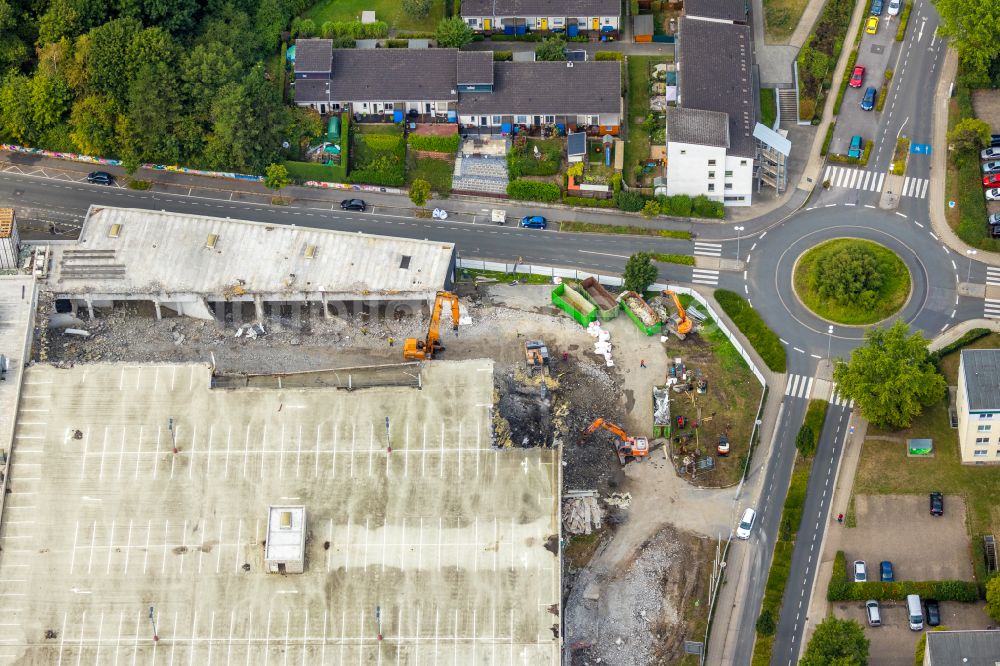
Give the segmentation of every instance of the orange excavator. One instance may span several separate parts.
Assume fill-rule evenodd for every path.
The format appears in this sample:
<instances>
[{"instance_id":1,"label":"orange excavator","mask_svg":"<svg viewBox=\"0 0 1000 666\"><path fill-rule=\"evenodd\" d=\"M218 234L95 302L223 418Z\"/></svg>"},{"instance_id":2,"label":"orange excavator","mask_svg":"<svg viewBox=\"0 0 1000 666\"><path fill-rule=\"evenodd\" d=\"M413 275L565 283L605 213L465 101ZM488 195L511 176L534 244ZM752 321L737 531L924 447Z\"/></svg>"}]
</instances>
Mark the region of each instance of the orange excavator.
<instances>
[{"instance_id":1,"label":"orange excavator","mask_svg":"<svg viewBox=\"0 0 1000 666\"><path fill-rule=\"evenodd\" d=\"M616 452L621 464L625 465L631 459L646 457L649 455L649 443L646 437L631 437L620 427L612 423L607 422L602 418L597 418L588 428L580 438L580 442L600 427L611 432L618 437L620 441L616 447Z\"/></svg>"},{"instance_id":2,"label":"orange excavator","mask_svg":"<svg viewBox=\"0 0 1000 666\"><path fill-rule=\"evenodd\" d=\"M670 296L673 300L677 314L672 316L667 322L668 329L677 336L680 340L684 340L688 334L693 330L693 322L687 317L686 312L681 303L676 293L670 290L666 290L662 292L663 296Z\"/></svg>"},{"instance_id":3,"label":"orange excavator","mask_svg":"<svg viewBox=\"0 0 1000 666\"><path fill-rule=\"evenodd\" d=\"M440 336L439 329L443 306L446 302L450 302L451 307L452 327L457 331L459 324L459 305L458 296L450 292L437 292L435 300L431 320L425 340L420 340L413 338L405 340L404 349L404 359L413 360L431 360L436 352L446 349L440 342Z\"/></svg>"}]
</instances>

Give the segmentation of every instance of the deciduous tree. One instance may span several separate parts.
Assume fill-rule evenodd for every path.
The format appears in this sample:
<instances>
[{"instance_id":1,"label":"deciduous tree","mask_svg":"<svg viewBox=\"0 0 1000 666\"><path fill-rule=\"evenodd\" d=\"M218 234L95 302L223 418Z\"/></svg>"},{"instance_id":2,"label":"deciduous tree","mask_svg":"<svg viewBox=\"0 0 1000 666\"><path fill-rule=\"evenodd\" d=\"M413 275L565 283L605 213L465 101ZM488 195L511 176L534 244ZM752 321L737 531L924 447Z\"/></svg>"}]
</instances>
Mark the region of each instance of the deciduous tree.
<instances>
[{"instance_id":1,"label":"deciduous tree","mask_svg":"<svg viewBox=\"0 0 1000 666\"><path fill-rule=\"evenodd\" d=\"M950 38L949 43L957 49L966 72L972 79L981 84L986 82L990 63L1000 55L1000 15L994 2L979 0L932 0L938 11L942 20L939 30L942 35Z\"/></svg>"},{"instance_id":2,"label":"deciduous tree","mask_svg":"<svg viewBox=\"0 0 1000 666\"><path fill-rule=\"evenodd\" d=\"M565 46L565 41L560 37L548 37L535 49L535 56L537 61L566 61Z\"/></svg>"},{"instance_id":3,"label":"deciduous tree","mask_svg":"<svg viewBox=\"0 0 1000 666\"><path fill-rule=\"evenodd\" d=\"M897 320L890 328L875 327L866 331L865 344L852 351L850 361L838 364L834 371L834 379L842 396L856 400L864 417L877 427L897 429L908 427L924 408L942 399L945 391L945 383L929 356L928 342L919 331L911 334L906 323Z\"/></svg>"},{"instance_id":4,"label":"deciduous tree","mask_svg":"<svg viewBox=\"0 0 1000 666\"><path fill-rule=\"evenodd\" d=\"M989 124L977 118L962 118L948 133L947 138L957 151L978 151L990 142L991 129Z\"/></svg>"},{"instance_id":5,"label":"deciduous tree","mask_svg":"<svg viewBox=\"0 0 1000 666\"><path fill-rule=\"evenodd\" d=\"M799 663L802 666L867 666L869 653L869 640L865 638L863 628L855 621L828 617L817 626Z\"/></svg>"},{"instance_id":6,"label":"deciduous tree","mask_svg":"<svg viewBox=\"0 0 1000 666\"><path fill-rule=\"evenodd\" d=\"M127 97L130 78L128 74L135 62L129 60L128 51L133 40L142 30L142 25L135 19L124 18L112 20L91 30L89 34L89 45L87 55L87 77L88 83L94 93L106 95L111 100L124 107Z\"/></svg>"},{"instance_id":7,"label":"deciduous tree","mask_svg":"<svg viewBox=\"0 0 1000 666\"><path fill-rule=\"evenodd\" d=\"M0 131L6 139L19 143L31 143L35 135L31 118L31 81L22 74L9 74L0 85Z\"/></svg>"},{"instance_id":8,"label":"deciduous tree","mask_svg":"<svg viewBox=\"0 0 1000 666\"><path fill-rule=\"evenodd\" d=\"M107 98L97 95L91 95L78 100L74 103L70 116L71 138L78 152L89 155L118 156L118 147L116 137L116 115L113 106Z\"/></svg>"},{"instance_id":9,"label":"deciduous tree","mask_svg":"<svg viewBox=\"0 0 1000 666\"><path fill-rule=\"evenodd\" d=\"M275 190L276 195L280 195L280 190L290 184L290 178L287 169L283 164L274 163L267 166L265 171L264 182L265 186L271 189Z\"/></svg>"},{"instance_id":10,"label":"deciduous tree","mask_svg":"<svg viewBox=\"0 0 1000 666\"><path fill-rule=\"evenodd\" d=\"M626 264L623 276L624 286L625 290L635 291L641 295L656 279L658 275L658 270L651 260L650 254L644 252L640 252L630 256Z\"/></svg>"},{"instance_id":11,"label":"deciduous tree","mask_svg":"<svg viewBox=\"0 0 1000 666\"><path fill-rule=\"evenodd\" d=\"M430 197L431 189L429 182L422 179L415 179L410 186L409 195L412 202L419 207L423 207L427 202Z\"/></svg>"},{"instance_id":12,"label":"deciduous tree","mask_svg":"<svg viewBox=\"0 0 1000 666\"><path fill-rule=\"evenodd\" d=\"M472 41L474 33L471 27L459 16L442 19L439 23L436 32L436 40L439 47L454 48L461 48Z\"/></svg>"}]
</instances>

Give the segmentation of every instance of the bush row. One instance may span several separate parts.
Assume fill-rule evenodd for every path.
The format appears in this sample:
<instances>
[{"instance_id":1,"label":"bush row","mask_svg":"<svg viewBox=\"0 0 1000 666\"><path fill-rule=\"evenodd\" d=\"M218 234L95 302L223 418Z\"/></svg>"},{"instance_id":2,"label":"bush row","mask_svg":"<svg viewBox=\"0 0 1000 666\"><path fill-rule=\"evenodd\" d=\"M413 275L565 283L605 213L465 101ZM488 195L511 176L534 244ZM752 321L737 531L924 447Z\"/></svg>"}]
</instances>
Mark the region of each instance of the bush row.
<instances>
[{"instance_id":1,"label":"bush row","mask_svg":"<svg viewBox=\"0 0 1000 666\"><path fill-rule=\"evenodd\" d=\"M509 182L507 188L507 192L508 196L514 199L544 202L552 202L559 201L561 196L561 189L556 184L516 179Z\"/></svg>"},{"instance_id":2,"label":"bush row","mask_svg":"<svg viewBox=\"0 0 1000 666\"><path fill-rule=\"evenodd\" d=\"M745 336L766 364L772 371L784 373L786 369L786 358L785 351L778 337L766 324L757 312L751 308L747 300L734 292L718 288L714 293L716 300L726 313Z\"/></svg>"},{"instance_id":3,"label":"bush row","mask_svg":"<svg viewBox=\"0 0 1000 666\"><path fill-rule=\"evenodd\" d=\"M414 150L448 153L456 153L461 143L461 137L457 133L447 136L435 136L415 134L408 135L408 145Z\"/></svg>"},{"instance_id":4,"label":"bush row","mask_svg":"<svg viewBox=\"0 0 1000 666\"><path fill-rule=\"evenodd\" d=\"M665 238L672 238L690 240L691 236L689 231L659 229L628 225L611 225L596 223L571 221L560 223L560 231L587 233L599 233L654 236Z\"/></svg>"},{"instance_id":5,"label":"bush row","mask_svg":"<svg viewBox=\"0 0 1000 666\"><path fill-rule=\"evenodd\" d=\"M598 51L595 55L595 60L600 61L624 61L624 54L620 52L604 51Z\"/></svg>"},{"instance_id":6,"label":"bush row","mask_svg":"<svg viewBox=\"0 0 1000 666\"><path fill-rule=\"evenodd\" d=\"M496 42L511 42L516 41L535 42L539 42L543 40L543 36L538 33L527 33L522 35L518 35L496 34L490 35L489 40Z\"/></svg>"},{"instance_id":7,"label":"bush row","mask_svg":"<svg viewBox=\"0 0 1000 666\"><path fill-rule=\"evenodd\" d=\"M506 51L501 50L493 51L493 60L496 62L508 62L513 60L513 51L506 50Z\"/></svg>"},{"instance_id":8,"label":"bush row","mask_svg":"<svg viewBox=\"0 0 1000 666\"><path fill-rule=\"evenodd\" d=\"M578 197L567 195L562 196L562 202L567 205L584 207L605 208L615 208L615 203L613 199L602 199L587 197Z\"/></svg>"},{"instance_id":9,"label":"bush row","mask_svg":"<svg viewBox=\"0 0 1000 666\"><path fill-rule=\"evenodd\" d=\"M796 447L801 454L808 457L813 455L817 449L826 415L828 404L825 400L816 399L810 401L804 421L800 428L795 441Z\"/></svg>"},{"instance_id":10,"label":"bush row","mask_svg":"<svg viewBox=\"0 0 1000 666\"><path fill-rule=\"evenodd\" d=\"M828 153L830 144L831 144L835 129L836 121L831 121L827 129L826 135L820 152L822 156L826 156Z\"/></svg>"},{"instance_id":11,"label":"bush row","mask_svg":"<svg viewBox=\"0 0 1000 666\"><path fill-rule=\"evenodd\" d=\"M990 334L991 330L984 328L975 328L969 330L960 337L951 343L935 351L931 352L930 358L936 363L949 354L966 346Z\"/></svg>"},{"instance_id":12,"label":"bush row","mask_svg":"<svg viewBox=\"0 0 1000 666\"><path fill-rule=\"evenodd\" d=\"M828 601L864 601L870 599L881 601L903 601L909 594L916 594L923 598L932 598L941 601L975 602L981 599L980 589L977 583L971 581L951 580L927 581L899 581L891 583L884 583L877 581L854 583L849 576L846 557L843 551L838 551L835 557L827 593Z\"/></svg>"},{"instance_id":13,"label":"bush row","mask_svg":"<svg viewBox=\"0 0 1000 666\"><path fill-rule=\"evenodd\" d=\"M899 17L899 23L895 38L896 41L902 42L905 37L905 33L908 23L913 3L913 0L906 0L905 5Z\"/></svg>"},{"instance_id":14,"label":"bush row","mask_svg":"<svg viewBox=\"0 0 1000 666\"><path fill-rule=\"evenodd\" d=\"M695 260L693 256L689 255L685 255L661 253L650 253L651 258L655 261L665 263L670 263L693 266L695 265Z\"/></svg>"},{"instance_id":15,"label":"bush row","mask_svg":"<svg viewBox=\"0 0 1000 666\"><path fill-rule=\"evenodd\" d=\"M383 20L365 24L360 21L343 22L337 21L329 21L322 24L321 33L325 39L345 37L355 39L374 39L383 38L388 35L388 25Z\"/></svg>"}]
</instances>

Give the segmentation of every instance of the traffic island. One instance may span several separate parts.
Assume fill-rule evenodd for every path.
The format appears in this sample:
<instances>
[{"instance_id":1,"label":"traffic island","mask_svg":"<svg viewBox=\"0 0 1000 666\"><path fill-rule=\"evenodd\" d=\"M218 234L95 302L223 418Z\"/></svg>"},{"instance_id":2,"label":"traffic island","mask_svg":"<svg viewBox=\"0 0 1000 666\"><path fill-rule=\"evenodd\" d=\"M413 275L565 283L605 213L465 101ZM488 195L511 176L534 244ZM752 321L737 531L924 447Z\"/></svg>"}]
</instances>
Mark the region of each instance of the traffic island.
<instances>
[{"instance_id":1,"label":"traffic island","mask_svg":"<svg viewBox=\"0 0 1000 666\"><path fill-rule=\"evenodd\" d=\"M793 273L793 287L800 302L813 313L826 321L849 326L862 326L882 321L900 310L908 301L911 290L911 280L909 270L897 254L881 244L861 239L841 238L828 241L808 250L797 259Z\"/></svg>"}]
</instances>

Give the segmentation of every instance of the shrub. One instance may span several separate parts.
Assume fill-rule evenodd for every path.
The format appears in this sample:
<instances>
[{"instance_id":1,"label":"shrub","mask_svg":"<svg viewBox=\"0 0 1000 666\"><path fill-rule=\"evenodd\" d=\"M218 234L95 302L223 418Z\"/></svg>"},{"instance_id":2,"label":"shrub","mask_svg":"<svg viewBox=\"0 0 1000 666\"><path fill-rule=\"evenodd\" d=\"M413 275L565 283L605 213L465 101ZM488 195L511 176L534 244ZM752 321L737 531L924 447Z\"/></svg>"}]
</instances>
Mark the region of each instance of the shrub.
<instances>
[{"instance_id":1,"label":"shrub","mask_svg":"<svg viewBox=\"0 0 1000 666\"><path fill-rule=\"evenodd\" d=\"M616 204L618 208L626 212L638 212L643 209L644 201L642 195L637 192L627 191L620 191L615 197Z\"/></svg>"},{"instance_id":2,"label":"shrub","mask_svg":"<svg viewBox=\"0 0 1000 666\"><path fill-rule=\"evenodd\" d=\"M416 18L425 18L430 12L432 2L429 0L401 0L402 9L409 15Z\"/></svg>"},{"instance_id":3,"label":"shrub","mask_svg":"<svg viewBox=\"0 0 1000 666\"><path fill-rule=\"evenodd\" d=\"M854 49L849 58L838 92L833 109L833 116L839 115L845 93L857 59L858 49Z\"/></svg>"},{"instance_id":4,"label":"shrub","mask_svg":"<svg viewBox=\"0 0 1000 666\"><path fill-rule=\"evenodd\" d=\"M816 100L811 97L804 97L800 95L799 106L799 116L800 120L810 120L814 118L816 110Z\"/></svg>"},{"instance_id":5,"label":"shrub","mask_svg":"<svg viewBox=\"0 0 1000 666\"><path fill-rule=\"evenodd\" d=\"M828 153L829 147L833 137L836 123L835 121L831 121L828 127L821 150L821 155L825 156Z\"/></svg>"},{"instance_id":6,"label":"shrub","mask_svg":"<svg viewBox=\"0 0 1000 666\"><path fill-rule=\"evenodd\" d=\"M760 634L767 636L773 635L776 629L776 624L771 609L765 607L760 614L756 623L756 631Z\"/></svg>"},{"instance_id":7,"label":"shrub","mask_svg":"<svg viewBox=\"0 0 1000 666\"><path fill-rule=\"evenodd\" d=\"M615 206L613 199L600 199L588 197L578 197L566 195L562 197L562 202L567 205L574 206L600 208L614 208Z\"/></svg>"},{"instance_id":8,"label":"shrub","mask_svg":"<svg viewBox=\"0 0 1000 666\"><path fill-rule=\"evenodd\" d=\"M931 353L931 358L933 362L938 363L945 356L968 345L977 340L990 334L991 330L984 328L975 328L969 330L959 338L951 343Z\"/></svg>"},{"instance_id":9,"label":"shrub","mask_svg":"<svg viewBox=\"0 0 1000 666\"><path fill-rule=\"evenodd\" d=\"M507 192L508 196L514 199L544 202L554 202L559 200L561 196L561 190L556 184L516 179L509 182L507 188Z\"/></svg>"},{"instance_id":10,"label":"shrub","mask_svg":"<svg viewBox=\"0 0 1000 666\"><path fill-rule=\"evenodd\" d=\"M847 591L850 584L848 578L846 557L843 551L837 551L832 567L830 582L828 586L827 595L828 601L845 600L847 597Z\"/></svg>"},{"instance_id":11,"label":"shrub","mask_svg":"<svg viewBox=\"0 0 1000 666\"><path fill-rule=\"evenodd\" d=\"M720 219L724 217L724 206L722 202L712 200L704 195L698 195L692 201L692 212L695 217L710 218L715 218Z\"/></svg>"},{"instance_id":12,"label":"shrub","mask_svg":"<svg viewBox=\"0 0 1000 666\"><path fill-rule=\"evenodd\" d=\"M383 38L388 35L388 24L383 21L377 21L373 23L364 24L359 21L344 22L338 21L329 21L322 24L321 31L323 38L340 38L345 37L355 39L374 39Z\"/></svg>"},{"instance_id":13,"label":"shrub","mask_svg":"<svg viewBox=\"0 0 1000 666\"><path fill-rule=\"evenodd\" d=\"M690 196L686 195L674 195L669 197L661 195L656 198L660 205L660 209L662 214L680 217L690 217L692 213L692 200Z\"/></svg>"},{"instance_id":14,"label":"shrub","mask_svg":"<svg viewBox=\"0 0 1000 666\"><path fill-rule=\"evenodd\" d=\"M408 48L409 44L409 40L403 39L390 39L385 41L385 46L388 48Z\"/></svg>"},{"instance_id":15,"label":"shrub","mask_svg":"<svg viewBox=\"0 0 1000 666\"><path fill-rule=\"evenodd\" d=\"M660 206L658 202L654 200L647 200L642 209L641 214L647 219L651 219L660 214Z\"/></svg>"},{"instance_id":16,"label":"shrub","mask_svg":"<svg viewBox=\"0 0 1000 666\"><path fill-rule=\"evenodd\" d=\"M461 137L456 133L448 136L435 136L415 134L409 134L407 141L411 149L431 152L456 153L461 143Z\"/></svg>"},{"instance_id":17,"label":"shrub","mask_svg":"<svg viewBox=\"0 0 1000 666\"><path fill-rule=\"evenodd\" d=\"M435 33L431 32L423 32L418 31L414 32L400 32L395 35L397 39L435 39Z\"/></svg>"},{"instance_id":18,"label":"shrub","mask_svg":"<svg viewBox=\"0 0 1000 666\"><path fill-rule=\"evenodd\" d=\"M623 275L623 286L626 291L633 291L641 295L655 281L658 275L658 269L652 263L650 253L640 252L630 256L626 263Z\"/></svg>"},{"instance_id":19,"label":"shrub","mask_svg":"<svg viewBox=\"0 0 1000 666\"><path fill-rule=\"evenodd\" d=\"M814 276L816 292L821 296L844 306L855 306L868 309L874 307L879 292L885 281L885 276L876 254L868 247L855 245L851 245L834 252L816 264Z\"/></svg>"},{"instance_id":20,"label":"shrub","mask_svg":"<svg viewBox=\"0 0 1000 666\"><path fill-rule=\"evenodd\" d=\"M499 51L493 51L493 61L498 62L513 61L513 51Z\"/></svg>"},{"instance_id":21,"label":"shrub","mask_svg":"<svg viewBox=\"0 0 1000 666\"><path fill-rule=\"evenodd\" d=\"M695 265L695 260L693 256L689 255L685 255L662 253L654 253L650 253L651 258L655 261L663 263L670 263L693 266Z\"/></svg>"},{"instance_id":22,"label":"shrub","mask_svg":"<svg viewBox=\"0 0 1000 666\"><path fill-rule=\"evenodd\" d=\"M913 0L906 0L904 7L899 18L899 23L894 41L902 42L905 36L905 32L907 27L913 3Z\"/></svg>"},{"instance_id":23,"label":"shrub","mask_svg":"<svg viewBox=\"0 0 1000 666\"><path fill-rule=\"evenodd\" d=\"M130 178L128 181L127 185L129 189L142 191L149 190L152 184L150 181Z\"/></svg>"},{"instance_id":24,"label":"shrub","mask_svg":"<svg viewBox=\"0 0 1000 666\"><path fill-rule=\"evenodd\" d=\"M624 61L624 54L616 51L598 51L595 55L595 61Z\"/></svg>"},{"instance_id":25,"label":"shrub","mask_svg":"<svg viewBox=\"0 0 1000 666\"><path fill-rule=\"evenodd\" d=\"M415 179L411 184L409 194L411 200L416 206L421 207L425 205L431 194L431 186L426 180L420 179Z\"/></svg>"},{"instance_id":26,"label":"shrub","mask_svg":"<svg viewBox=\"0 0 1000 666\"><path fill-rule=\"evenodd\" d=\"M757 312L751 308L747 300L734 292L718 288L714 293L715 299L744 335L770 369L776 372L786 372L786 358L785 351L778 337L766 324Z\"/></svg>"},{"instance_id":27,"label":"shrub","mask_svg":"<svg viewBox=\"0 0 1000 666\"><path fill-rule=\"evenodd\" d=\"M810 457L814 454L816 446L816 437L811 428L807 425L802 425L799 430L796 437L795 444L800 454L806 457Z\"/></svg>"}]
</instances>

